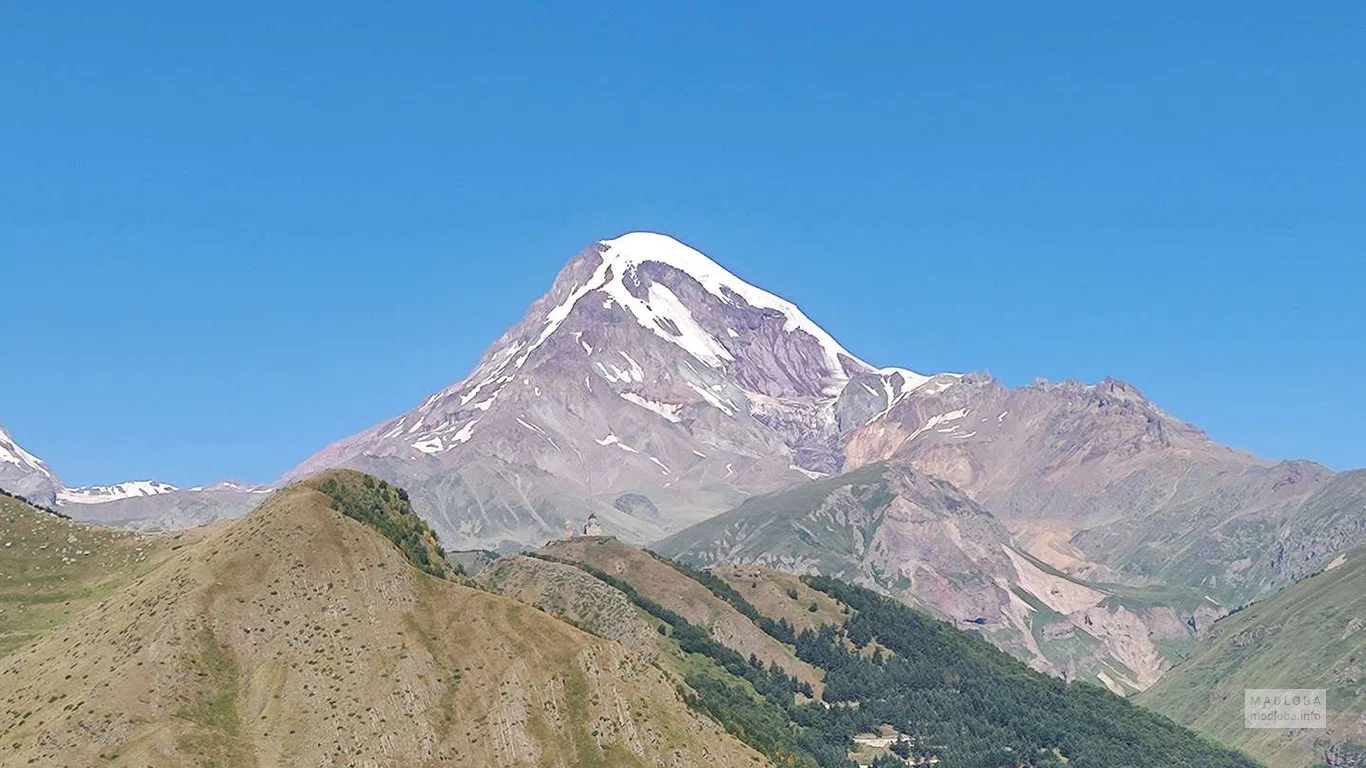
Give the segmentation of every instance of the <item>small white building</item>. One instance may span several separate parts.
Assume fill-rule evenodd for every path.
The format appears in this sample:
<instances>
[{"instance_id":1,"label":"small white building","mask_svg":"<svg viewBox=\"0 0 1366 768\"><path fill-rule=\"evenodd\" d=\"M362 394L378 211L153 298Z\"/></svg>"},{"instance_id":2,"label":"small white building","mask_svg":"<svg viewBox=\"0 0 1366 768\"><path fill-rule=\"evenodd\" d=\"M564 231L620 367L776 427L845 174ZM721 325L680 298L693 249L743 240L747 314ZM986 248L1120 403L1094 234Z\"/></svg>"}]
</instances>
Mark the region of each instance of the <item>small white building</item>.
<instances>
[{"instance_id":1,"label":"small white building","mask_svg":"<svg viewBox=\"0 0 1366 768\"><path fill-rule=\"evenodd\" d=\"M583 536L594 537L602 535L602 529L598 521L596 514L590 513L583 528Z\"/></svg>"}]
</instances>

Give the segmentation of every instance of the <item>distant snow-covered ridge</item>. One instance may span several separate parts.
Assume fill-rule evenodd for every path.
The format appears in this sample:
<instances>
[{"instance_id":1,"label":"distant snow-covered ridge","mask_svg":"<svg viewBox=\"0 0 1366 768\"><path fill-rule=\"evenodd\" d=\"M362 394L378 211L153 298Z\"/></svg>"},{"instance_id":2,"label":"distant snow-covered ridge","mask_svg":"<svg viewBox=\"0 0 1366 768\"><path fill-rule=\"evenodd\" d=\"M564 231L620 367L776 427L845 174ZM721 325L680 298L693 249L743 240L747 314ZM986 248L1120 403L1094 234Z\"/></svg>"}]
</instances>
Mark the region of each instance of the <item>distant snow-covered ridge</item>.
<instances>
[{"instance_id":1,"label":"distant snow-covered ridge","mask_svg":"<svg viewBox=\"0 0 1366 768\"><path fill-rule=\"evenodd\" d=\"M133 499L167 496L171 494L190 494L202 500L201 494L213 494L212 498L232 497L239 498L243 494L265 494L275 489L273 485L251 485L229 480L220 481L209 485L183 489L169 483L152 480L129 481L107 485L68 487L56 475L43 460L19 446L4 428L0 426L0 488L42 505L51 506L81 505L86 507Z\"/></svg>"},{"instance_id":2,"label":"distant snow-covered ridge","mask_svg":"<svg viewBox=\"0 0 1366 768\"><path fill-rule=\"evenodd\" d=\"M178 487L170 484L156 481L147 480L145 481L132 481L104 486L92 486L77 488L63 488L57 492L57 502L64 504L100 504L130 498L152 496L179 491Z\"/></svg>"},{"instance_id":3,"label":"distant snow-covered ridge","mask_svg":"<svg viewBox=\"0 0 1366 768\"><path fill-rule=\"evenodd\" d=\"M231 481L222 481L209 485L183 489L168 483L148 480L125 482L107 486L92 486L77 488L63 488L57 492L57 499L60 504L78 504L87 505L107 503L126 499L156 496L177 492L192 493L269 493L273 488L266 486L254 486Z\"/></svg>"}]
</instances>

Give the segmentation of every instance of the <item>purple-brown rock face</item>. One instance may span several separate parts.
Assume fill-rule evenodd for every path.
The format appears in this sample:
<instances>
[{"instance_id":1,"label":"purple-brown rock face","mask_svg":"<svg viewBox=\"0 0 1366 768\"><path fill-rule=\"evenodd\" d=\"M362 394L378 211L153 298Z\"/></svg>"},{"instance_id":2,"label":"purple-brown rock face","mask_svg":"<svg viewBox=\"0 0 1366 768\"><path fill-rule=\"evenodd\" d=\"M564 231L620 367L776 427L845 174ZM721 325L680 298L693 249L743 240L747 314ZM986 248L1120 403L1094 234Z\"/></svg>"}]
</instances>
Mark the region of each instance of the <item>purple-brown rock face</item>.
<instances>
[{"instance_id":1,"label":"purple-brown rock face","mask_svg":"<svg viewBox=\"0 0 1366 768\"><path fill-rule=\"evenodd\" d=\"M539 542L559 534L565 519L581 521L595 511L609 532L645 542L731 506L749 495L838 471L843 463L835 404L852 377L878 378L871 367L854 357L792 304L740 280L702 254L664 235L636 233L596 244L571 261L524 319L495 343L468 378L431 396L413 411L324 449L289 475L294 478L335 464L363 468L405 484L446 541L457 547ZM652 514L613 502L627 493L647 497Z\"/></svg>"}]
</instances>

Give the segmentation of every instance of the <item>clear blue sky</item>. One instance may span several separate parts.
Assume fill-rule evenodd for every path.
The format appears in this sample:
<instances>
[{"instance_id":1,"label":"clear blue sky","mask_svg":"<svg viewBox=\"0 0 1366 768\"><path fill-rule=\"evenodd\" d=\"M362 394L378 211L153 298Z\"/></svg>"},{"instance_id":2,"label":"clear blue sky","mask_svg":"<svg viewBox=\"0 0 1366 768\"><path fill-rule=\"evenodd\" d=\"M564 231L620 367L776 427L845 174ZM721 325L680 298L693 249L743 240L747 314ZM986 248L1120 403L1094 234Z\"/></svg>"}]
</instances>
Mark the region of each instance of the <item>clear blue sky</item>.
<instances>
[{"instance_id":1,"label":"clear blue sky","mask_svg":"<svg viewBox=\"0 0 1366 768\"><path fill-rule=\"evenodd\" d=\"M266 3L250 1L214 5L161 2L7 3L0 7L0 331L7 363L0 381L0 421L73 485L150 477L188 485L226 477L270 481L324 444L400 412L468 372L483 349L542 293L564 261L592 241L638 228L669 232L713 255L744 278L793 299L853 351L872 362L930 370L988 370L1013 385L1046 379L1121 377L1218 439L1272 457L1304 456L1338 467L1366 465L1366 266L1366 6L1360 3L760 3Z\"/></svg>"}]
</instances>

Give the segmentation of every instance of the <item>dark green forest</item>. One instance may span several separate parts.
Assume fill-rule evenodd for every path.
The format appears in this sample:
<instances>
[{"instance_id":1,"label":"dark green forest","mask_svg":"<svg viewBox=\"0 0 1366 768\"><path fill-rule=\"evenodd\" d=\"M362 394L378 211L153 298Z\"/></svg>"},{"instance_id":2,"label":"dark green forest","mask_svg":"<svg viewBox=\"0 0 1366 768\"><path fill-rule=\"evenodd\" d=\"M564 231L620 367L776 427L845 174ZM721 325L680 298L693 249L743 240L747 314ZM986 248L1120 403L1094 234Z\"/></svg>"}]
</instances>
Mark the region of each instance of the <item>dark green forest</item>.
<instances>
[{"instance_id":1,"label":"dark green forest","mask_svg":"<svg viewBox=\"0 0 1366 768\"><path fill-rule=\"evenodd\" d=\"M917 753L938 755L944 768L1001 768L1025 765L1041 768L1253 768L1258 762L1216 744L1101 688L1083 682L1068 683L1037 672L979 638L916 611L899 602L830 578L805 576L806 583L854 609L854 613L840 628L825 626L818 632L803 632L797 639L798 656L827 671L825 698L832 708L822 711L818 726L830 732L855 733L886 722L913 736ZM857 702L857 709L838 705Z\"/></svg>"},{"instance_id":2,"label":"dark green forest","mask_svg":"<svg viewBox=\"0 0 1366 768\"><path fill-rule=\"evenodd\" d=\"M804 582L852 609L844 624L795 633L789 624L764 617L734 589L714 575L669 561L779 640L795 648L797 656L825 672L823 701L809 700L810 689L776 668L767 669L713 640L706 629L691 624L640 595L629 583L581 563L571 563L618 589L661 624L684 652L705 656L727 674L693 673L686 678L685 701L782 766L806 768L851 768L848 752L854 736L889 724L911 738L874 767L906 766L903 757L937 757L942 768L1256 768L1259 764L1098 687L1084 683L1068 683L1039 673L984 641L876 593L826 577L804 577Z\"/></svg>"}]
</instances>

